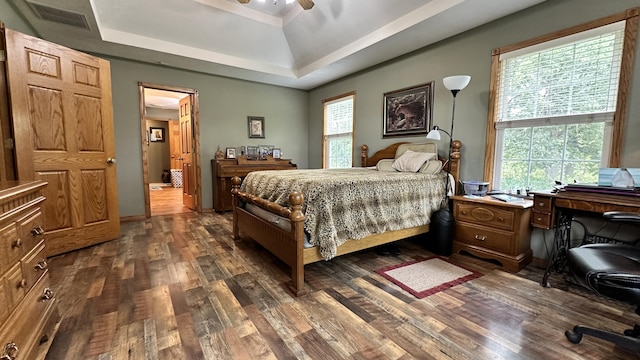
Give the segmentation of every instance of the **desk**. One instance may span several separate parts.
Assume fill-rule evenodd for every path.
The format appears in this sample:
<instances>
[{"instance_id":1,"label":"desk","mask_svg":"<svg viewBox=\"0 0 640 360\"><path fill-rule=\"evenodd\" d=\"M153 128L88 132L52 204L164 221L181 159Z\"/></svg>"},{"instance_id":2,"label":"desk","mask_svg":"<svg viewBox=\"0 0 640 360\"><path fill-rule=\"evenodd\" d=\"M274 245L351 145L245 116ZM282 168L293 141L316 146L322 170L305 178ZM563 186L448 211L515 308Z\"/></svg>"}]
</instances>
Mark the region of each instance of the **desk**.
<instances>
[{"instance_id":1,"label":"desk","mask_svg":"<svg viewBox=\"0 0 640 360\"><path fill-rule=\"evenodd\" d=\"M542 286L549 287L548 278L553 267L556 272L562 272L566 264L566 255L570 245L570 241L571 223L574 215L580 213L602 213L610 211L619 211L640 213L640 197L618 195L600 194L576 191L562 191L557 193L543 192L534 192L534 204L550 204L552 216L555 216L555 225L554 238L551 255L548 261L547 267L541 282Z\"/></svg>"}]
</instances>

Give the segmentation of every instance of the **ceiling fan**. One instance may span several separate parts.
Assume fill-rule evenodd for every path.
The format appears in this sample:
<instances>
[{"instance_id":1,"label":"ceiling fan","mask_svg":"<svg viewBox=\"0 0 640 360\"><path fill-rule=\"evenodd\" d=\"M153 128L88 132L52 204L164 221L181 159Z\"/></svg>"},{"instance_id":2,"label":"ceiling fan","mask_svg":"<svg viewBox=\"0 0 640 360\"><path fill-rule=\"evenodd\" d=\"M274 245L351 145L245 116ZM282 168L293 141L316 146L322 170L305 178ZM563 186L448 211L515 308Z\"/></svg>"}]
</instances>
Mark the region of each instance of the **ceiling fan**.
<instances>
[{"instance_id":1,"label":"ceiling fan","mask_svg":"<svg viewBox=\"0 0 640 360\"><path fill-rule=\"evenodd\" d=\"M309 10L314 7L314 2L311 0L297 0L297 1L304 10ZM243 4L247 4L251 1L249 0L237 0L239 3ZM279 0L273 0L274 5L277 5L278 1Z\"/></svg>"}]
</instances>

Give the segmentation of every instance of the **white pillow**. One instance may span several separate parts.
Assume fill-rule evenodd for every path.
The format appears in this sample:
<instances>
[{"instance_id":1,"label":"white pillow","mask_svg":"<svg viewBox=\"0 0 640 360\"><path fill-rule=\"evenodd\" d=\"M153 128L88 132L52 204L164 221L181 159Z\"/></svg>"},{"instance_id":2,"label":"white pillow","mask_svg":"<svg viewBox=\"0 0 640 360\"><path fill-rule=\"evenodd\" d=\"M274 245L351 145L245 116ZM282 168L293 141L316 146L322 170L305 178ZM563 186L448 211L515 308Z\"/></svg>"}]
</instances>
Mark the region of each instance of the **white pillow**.
<instances>
[{"instance_id":1,"label":"white pillow","mask_svg":"<svg viewBox=\"0 0 640 360\"><path fill-rule=\"evenodd\" d=\"M407 172L417 172L422 166L425 162L436 156L436 153L415 152L410 150L406 150L405 152L394 161L392 167L398 171Z\"/></svg>"}]
</instances>

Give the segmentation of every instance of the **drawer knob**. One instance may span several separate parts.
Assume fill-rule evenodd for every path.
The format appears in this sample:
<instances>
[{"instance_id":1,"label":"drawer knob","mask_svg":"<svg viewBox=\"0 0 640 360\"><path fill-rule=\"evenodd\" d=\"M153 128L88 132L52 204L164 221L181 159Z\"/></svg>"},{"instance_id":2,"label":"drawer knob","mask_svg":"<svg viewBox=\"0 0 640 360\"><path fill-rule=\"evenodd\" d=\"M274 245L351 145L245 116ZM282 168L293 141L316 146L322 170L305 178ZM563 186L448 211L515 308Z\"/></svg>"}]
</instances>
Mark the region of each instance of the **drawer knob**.
<instances>
[{"instance_id":1,"label":"drawer knob","mask_svg":"<svg viewBox=\"0 0 640 360\"><path fill-rule=\"evenodd\" d=\"M539 203L538 204L539 207L543 207L544 205L545 204L541 202Z\"/></svg>"},{"instance_id":2,"label":"drawer knob","mask_svg":"<svg viewBox=\"0 0 640 360\"><path fill-rule=\"evenodd\" d=\"M15 248L17 248L21 247L23 243L21 239L18 239L14 241L12 246Z\"/></svg>"},{"instance_id":3,"label":"drawer knob","mask_svg":"<svg viewBox=\"0 0 640 360\"><path fill-rule=\"evenodd\" d=\"M21 288L26 289L27 287L27 280L25 279L21 279L21 280L18 285L18 288Z\"/></svg>"},{"instance_id":4,"label":"drawer knob","mask_svg":"<svg viewBox=\"0 0 640 360\"><path fill-rule=\"evenodd\" d=\"M44 233L44 229L39 225L36 225L31 231L32 236L38 236L43 234Z\"/></svg>"},{"instance_id":5,"label":"drawer knob","mask_svg":"<svg viewBox=\"0 0 640 360\"><path fill-rule=\"evenodd\" d=\"M502 217L498 217L498 221L503 222L504 222L505 219Z\"/></svg>"},{"instance_id":6,"label":"drawer knob","mask_svg":"<svg viewBox=\"0 0 640 360\"><path fill-rule=\"evenodd\" d=\"M55 295L52 289L47 287L47 288L44 289L42 299L45 300L49 300L53 299L54 295Z\"/></svg>"},{"instance_id":7,"label":"drawer knob","mask_svg":"<svg viewBox=\"0 0 640 360\"><path fill-rule=\"evenodd\" d=\"M48 265L48 264L45 258L41 259L36 263L34 267L36 272L39 271L47 269Z\"/></svg>"},{"instance_id":8,"label":"drawer knob","mask_svg":"<svg viewBox=\"0 0 640 360\"><path fill-rule=\"evenodd\" d=\"M486 236L484 235L476 234L474 237L475 239L480 241L484 241L486 240Z\"/></svg>"},{"instance_id":9,"label":"drawer knob","mask_svg":"<svg viewBox=\"0 0 640 360\"><path fill-rule=\"evenodd\" d=\"M12 341L4 345L4 347L2 356L0 358L2 360L15 360L18 355L19 350L16 344Z\"/></svg>"}]
</instances>

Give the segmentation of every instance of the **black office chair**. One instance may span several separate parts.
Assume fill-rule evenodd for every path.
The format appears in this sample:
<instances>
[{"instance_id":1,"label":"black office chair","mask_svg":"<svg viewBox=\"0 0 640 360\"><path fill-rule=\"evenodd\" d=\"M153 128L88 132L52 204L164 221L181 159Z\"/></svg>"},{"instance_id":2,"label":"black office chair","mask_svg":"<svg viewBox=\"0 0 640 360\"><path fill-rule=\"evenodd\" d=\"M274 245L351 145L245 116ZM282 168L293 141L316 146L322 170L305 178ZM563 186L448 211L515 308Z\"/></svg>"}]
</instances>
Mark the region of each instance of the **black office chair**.
<instances>
[{"instance_id":1,"label":"black office chair","mask_svg":"<svg viewBox=\"0 0 640 360\"><path fill-rule=\"evenodd\" d=\"M625 244L607 243L601 243L572 248L567 252L567 264L571 278L576 283L604 296L636 305L636 313L640 316L640 247ZM614 333L577 324L572 330L567 330L565 334L568 340L576 344L580 342L584 334L604 339L640 354L640 326L636 325L622 334ZM611 221L621 221L634 224L640 224L640 214L621 212L607 212L602 216Z\"/></svg>"}]
</instances>

